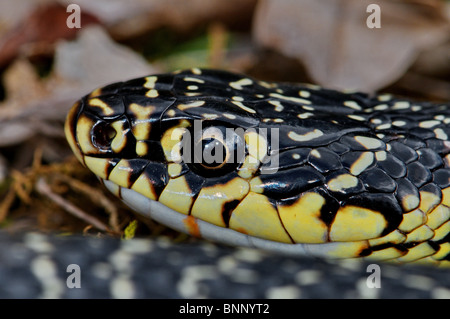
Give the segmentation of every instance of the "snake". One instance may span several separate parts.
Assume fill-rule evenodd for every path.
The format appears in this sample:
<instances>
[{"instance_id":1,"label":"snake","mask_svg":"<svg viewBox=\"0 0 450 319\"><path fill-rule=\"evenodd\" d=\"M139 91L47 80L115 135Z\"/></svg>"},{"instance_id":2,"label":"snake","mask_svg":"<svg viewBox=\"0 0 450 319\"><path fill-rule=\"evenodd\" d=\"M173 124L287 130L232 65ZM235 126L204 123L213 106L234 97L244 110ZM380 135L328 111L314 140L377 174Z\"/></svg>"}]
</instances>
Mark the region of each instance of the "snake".
<instances>
[{"instance_id":1,"label":"snake","mask_svg":"<svg viewBox=\"0 0 450 319\"><path fill-rule=\"evenodd\" d=\"M104 186L137 213L179 231L193 236L233 246L247 246L282 254L331 258L357 258L402 263L416 262L440 266L450 266L450 104L409 100L389 94L369 94L356 91L339 91L312 84L262 81L245 75L222 70L193 68L169 73L151 75L108 85L94 90L75 103L69 112L65 124L65 135L77 159L98 177Z\"/></svg>"}]
</instances>

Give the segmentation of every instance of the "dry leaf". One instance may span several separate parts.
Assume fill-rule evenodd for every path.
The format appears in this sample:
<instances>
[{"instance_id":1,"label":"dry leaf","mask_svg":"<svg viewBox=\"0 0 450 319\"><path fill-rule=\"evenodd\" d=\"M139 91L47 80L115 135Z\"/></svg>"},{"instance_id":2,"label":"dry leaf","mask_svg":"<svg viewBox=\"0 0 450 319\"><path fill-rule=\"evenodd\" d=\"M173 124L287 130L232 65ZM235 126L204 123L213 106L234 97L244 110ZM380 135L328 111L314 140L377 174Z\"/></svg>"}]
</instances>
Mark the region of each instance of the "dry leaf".
<instances>
[{"instance_id":1,"label":"dry leaf","mask_svg":"<svg viewBox=\"0 0 450 319\"><path fill-rule=\"evenodd\" d=\"M129 49L113 42L101 27L91 27L83 28L76 40L61 42L57 45L53 72L48 79L38 81L31 67L26 67L26 62L21 61L13 65L7 74L5 86L11 92L7 92L8 99L0 104L0 147L8 146L20 143L39 134L63 137L62 125L55 127L55 122L63 123L67 112L74 102L95 88L111 83L145 75L156 72L155 68L150 65L140 56ZM25 91L21 93L20 82ZM26 93L26 98L22 95Z\"/></svg>"},{"instance_id":2,"label":"dry leaf","mask_svg":"<svg viewBox=\"0 0 450 319\"><path fill-rule=\"evenodd\" d=\"M68 15L66 8L57 3L54 3L39 7L29 16L25 20L20 22L17 26L5 35L0 41L0 67L4 66L20 54L31 55L35 51L47 53L53 51L53 44L60 39L70 39L74 38L79 29L73 28L68 28L66 22ZM81 17L84 26L94 23L98 23L98 20L92 15L82 12Z\"/></svg>"},{"instance_id":3,"label":"dry leaf","mask_svg":"<svg viewBox=\"0 0 450 319\"><path fill-rule=\"evenodd\" d=\"M254 37L259 44L277 50L290 57L294 57L303 62L313 79L321 85L342 89L354 89L366 91L374 91L398 79L413 62L418 53L423 49L443 42L449 35L449 22L445 17L442 2L437 0L398 1L382 0L375 2L381 7L381 29L371 29L367 27L366 21L370 14L366 12L366 7L374 1L368 0L294 0L261 0L258 5L254 24Z\"/></svg>"},{"instance_id":4,"label":"dry leaf","mask_svg":"<svg viewBox=\"0 0 450 319\"><path fill-rule=\"evenodd\" d=\"M86 0L80 0L76 2L82 9L94 14L106 25L115 38L123 39L163 27L168 27L183 32L187 32L194 27L213 21L221 21L234 26L238 24L244 24L249 25L257 0L188 0L134 0L126 1L98 0L94 1ZM72 2L71 0L62 1L68 4Z\"/></svg>"}]
</instances>

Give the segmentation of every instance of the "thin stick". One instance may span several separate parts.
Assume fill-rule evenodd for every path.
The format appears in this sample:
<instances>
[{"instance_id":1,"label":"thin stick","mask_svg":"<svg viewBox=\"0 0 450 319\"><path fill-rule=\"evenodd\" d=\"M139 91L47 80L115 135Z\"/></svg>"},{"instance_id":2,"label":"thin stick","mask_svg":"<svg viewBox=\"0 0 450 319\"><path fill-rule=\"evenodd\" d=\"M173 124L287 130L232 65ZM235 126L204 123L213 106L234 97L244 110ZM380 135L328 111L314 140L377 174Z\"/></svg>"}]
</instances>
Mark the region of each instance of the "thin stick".
<instances>
[{"instance_id":1,"label":"thin stick","mask_svg":"<svg viewBox=\"0 0 450 319\"><path fill-rule=\"evenodd\" d=\"M84 221L98 229L106 232L110 232L110 229L103 223L94 217L88 214L82 210L52 191L48 185L43 178L39 178L36 184L36 188L39 193L47 197L65 210L69 213Z\"/></svg>"}]
</instances>

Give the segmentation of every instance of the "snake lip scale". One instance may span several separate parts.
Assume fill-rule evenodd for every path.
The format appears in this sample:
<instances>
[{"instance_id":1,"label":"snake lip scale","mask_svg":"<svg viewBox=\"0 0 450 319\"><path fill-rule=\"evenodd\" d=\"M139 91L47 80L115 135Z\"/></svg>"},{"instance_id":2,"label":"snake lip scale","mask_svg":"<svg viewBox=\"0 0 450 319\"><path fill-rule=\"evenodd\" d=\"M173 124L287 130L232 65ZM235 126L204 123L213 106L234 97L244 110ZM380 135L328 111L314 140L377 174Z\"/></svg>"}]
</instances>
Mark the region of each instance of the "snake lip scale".
<instances>
[{"instance_id":1,"label":"snake lip scale","mask_svg":"<svg viewBox=\"0 0 450 319\"><path fill-rule=\"evenodd\" d=\"M77 158L100 179L104 186L137 212L179 231L231 245L248 246L294 255L310 255L334 258L366 258L396 262L423 262L443 266L450 265L450 105L443 103L417 102L401 99L386 94L372 96L358 92L340 92L309 84L293 84L262 81L231 72L193 68L172 73L152 75L98 88L75 103L67 117L65 130L68 141Z\"/></svg>"}]
</instances>

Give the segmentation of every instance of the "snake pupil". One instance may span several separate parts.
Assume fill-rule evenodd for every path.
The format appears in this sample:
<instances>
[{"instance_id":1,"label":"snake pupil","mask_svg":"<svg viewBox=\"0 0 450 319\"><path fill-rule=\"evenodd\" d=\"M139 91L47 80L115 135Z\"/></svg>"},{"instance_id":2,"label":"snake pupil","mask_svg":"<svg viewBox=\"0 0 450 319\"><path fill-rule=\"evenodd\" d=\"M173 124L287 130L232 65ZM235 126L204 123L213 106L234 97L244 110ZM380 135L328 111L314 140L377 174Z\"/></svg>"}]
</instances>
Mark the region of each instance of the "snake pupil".
<instances>
[{"instance_id":1,"label":"snake pupil","mask_svg":"<svg viewBox=\"0 0 450 319\"><path fill-rule=\"evenodd\" d=\"M202 140L202 146L203 154L201 161L202 165L206 168L210 168L212 169L221 167L225 163L226 159L227 150L225 146L219 140L212 138L209 138Z\"/></svg>"}]
</instances>

